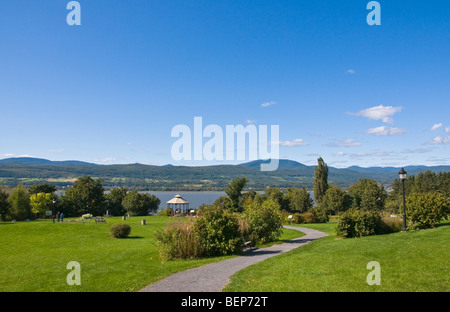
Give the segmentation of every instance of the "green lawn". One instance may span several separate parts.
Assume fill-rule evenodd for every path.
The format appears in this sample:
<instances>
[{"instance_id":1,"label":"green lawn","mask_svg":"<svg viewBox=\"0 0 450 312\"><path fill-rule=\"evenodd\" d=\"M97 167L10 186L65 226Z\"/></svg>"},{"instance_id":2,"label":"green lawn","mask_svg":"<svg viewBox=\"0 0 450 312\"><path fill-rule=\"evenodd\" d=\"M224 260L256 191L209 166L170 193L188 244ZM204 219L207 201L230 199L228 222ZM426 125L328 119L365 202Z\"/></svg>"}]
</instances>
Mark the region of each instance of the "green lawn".
<instances>
[{"instance_id":1,"label":"green lawn","mask_svg":"<svg viewBox=\"0 0 450 312\"><path fill-rule=\"evenodd\" d=\"M309 291L318 292L369 292L373 291L390 292L414 292L418 291L435 292L450 292L450 223L443 224L435 228L413 232L391 234L349 239L337 239L334 230L336 223L323 224L300 225L326 232L329 236L316 241L279 256L271 258L247 268L234 275L224 291L293 292ZM369 286L366 281L366 276L372 271L366 267L369 261L379 261L381 269L381 285Z\"/></svg>"},{"instance_id":2,"label":"green lawn","mask_svg":"<svg viewBox=\"0 0 450 312\"><path fill-rule=\"evenodd\" d=\"M162 263L160 259L154 233L167 225L171 221L170 217L151 216L145 218L148 224L144 226L140 225L141 217L131 217L124 221L119 218L109 218L106 224L96 223L92 220L82 223L71 223L67 220L63 223L53 223L49 220L41 220L26 222L0 222L0 292L32 292L37 291L48 292L52 291L65 292L75 291L108 292L138 291L144 287L170 274L204 264L229 258L234 256L188 260L179 260ZM123 239L114 239L110 237L109 228L115 222L126 222L131 225L132 230L129 238ZM66 281L66 276L72 271L65 268L69 261L76 261L80 263L81 269L81 285L69 286ZM302 233L290 230L284 232L280 241L297 237Z\"/></svg>"}]
</instances>

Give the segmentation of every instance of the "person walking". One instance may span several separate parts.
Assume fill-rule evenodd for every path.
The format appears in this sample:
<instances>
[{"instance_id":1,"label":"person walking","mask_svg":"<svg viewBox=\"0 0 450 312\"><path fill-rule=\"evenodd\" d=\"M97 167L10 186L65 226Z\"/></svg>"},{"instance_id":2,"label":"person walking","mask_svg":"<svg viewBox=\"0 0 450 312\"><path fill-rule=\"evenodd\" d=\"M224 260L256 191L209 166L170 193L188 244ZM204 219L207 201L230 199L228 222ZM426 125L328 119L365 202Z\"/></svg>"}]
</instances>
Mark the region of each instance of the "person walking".
<instances>
[{"instance_id":1,"label":"person walking","mask_svg":"<svg viewBox=\"0 0 450 312\"><path fill-rule=\"evenodd\" d=\"M56 215L57 219L57 222L60 222L60 212L58 211Z\"/></svg>"},{"instance_id":2,"label":"person walking","mask_svg":"<svg viewBox=\"0 0 450 312\"><path fill-rule=\"evenodd\" d=\"M60 219L61 217L61 222L63 222L64 216L63 212L62 214L61 212Z\"/></svg>"}]
</instances>

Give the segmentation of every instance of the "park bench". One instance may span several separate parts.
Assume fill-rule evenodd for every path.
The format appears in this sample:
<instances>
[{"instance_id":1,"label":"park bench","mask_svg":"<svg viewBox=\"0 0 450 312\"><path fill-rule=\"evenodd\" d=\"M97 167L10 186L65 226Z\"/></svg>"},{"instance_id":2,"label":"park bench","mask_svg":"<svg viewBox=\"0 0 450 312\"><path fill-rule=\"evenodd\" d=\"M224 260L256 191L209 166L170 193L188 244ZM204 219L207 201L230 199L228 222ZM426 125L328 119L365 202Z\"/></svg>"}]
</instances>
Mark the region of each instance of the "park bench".
<instances>
[{"instance_id":1,"label":"park bench","mask_svg":"<svg viewBox=\"0 0 450 312\"><path fill-rule=\"evenodd\" d=\"M252 242L251 241L247 241L245 242L244 243L244 248L249 248L251 250L252 247L251 246Z\"/></svg>"}]
</instances>

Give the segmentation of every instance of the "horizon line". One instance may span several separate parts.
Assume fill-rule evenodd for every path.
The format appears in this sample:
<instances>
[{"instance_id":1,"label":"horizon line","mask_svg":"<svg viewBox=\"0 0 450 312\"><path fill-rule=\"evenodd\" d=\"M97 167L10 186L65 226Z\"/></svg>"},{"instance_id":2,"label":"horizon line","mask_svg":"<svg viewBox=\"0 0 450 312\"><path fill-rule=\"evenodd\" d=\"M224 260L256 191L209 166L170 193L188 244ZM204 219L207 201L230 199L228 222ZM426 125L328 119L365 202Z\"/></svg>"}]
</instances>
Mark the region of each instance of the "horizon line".
<instances>
[{"instance_id":1,"label":"horizon line","mask_svg":"<svg viewBox=\"0 0 450 312\"><path fill-rule=\"evenodd\" d=\"M263 159L251 160L246 162L234 164L221 163L219 164L195 164L190 165L188 164L184 164L180 165L169 163L160 165L136 162L132 163L115 163L107 164L73 159L63 160L50 160L50 159L26 155L28 156L13 156L4 158L0 158L0 161L16 159L34 159L47 161L52 162L79 162L88 164L92 165L103 166L126 165L140 165L160 167L166 167L170 166L175 167L201 167L224 166L237 166L244 165L256 162L264 162L272 160L270 159ZM348 169L354 167L363 169L378 168L390 168L423 167L429 167L450 166L450 164L429 165L415 164L411 164L400 166L388 166L374 165L366 167L356 165L352 165L347 167L339 167L331 166L327 164L327 166L336 169ZM306 167L315 167L318 165L307 165L301 162L295 160L284 158L279 158L278 161L289 161L294 162Z\"/></svg>"}]
</instances>

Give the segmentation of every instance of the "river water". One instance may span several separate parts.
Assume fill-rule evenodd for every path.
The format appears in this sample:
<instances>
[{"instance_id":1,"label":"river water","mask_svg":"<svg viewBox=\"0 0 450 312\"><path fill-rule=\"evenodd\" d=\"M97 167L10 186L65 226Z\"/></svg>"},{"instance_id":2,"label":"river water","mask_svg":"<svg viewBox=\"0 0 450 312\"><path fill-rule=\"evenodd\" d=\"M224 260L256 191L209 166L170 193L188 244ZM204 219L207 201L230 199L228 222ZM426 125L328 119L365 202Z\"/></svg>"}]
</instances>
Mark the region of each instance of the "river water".
<instances>
[{"instance_id":1,"label":"river water","mask_svg":"<svg viewBox=\"0 0 450 312\"><path fill-rule=\"evenodd\" d=\"M189 207L193 209L197 208L203 204L213 204L215 200L221 196L225 196L225 192L146 192L159 198L161 202L160 209L165 209L167 206L167 201L168 201L178 194L184 199L190 202Z\"/></svg>"}]
</instances>

